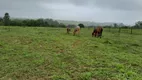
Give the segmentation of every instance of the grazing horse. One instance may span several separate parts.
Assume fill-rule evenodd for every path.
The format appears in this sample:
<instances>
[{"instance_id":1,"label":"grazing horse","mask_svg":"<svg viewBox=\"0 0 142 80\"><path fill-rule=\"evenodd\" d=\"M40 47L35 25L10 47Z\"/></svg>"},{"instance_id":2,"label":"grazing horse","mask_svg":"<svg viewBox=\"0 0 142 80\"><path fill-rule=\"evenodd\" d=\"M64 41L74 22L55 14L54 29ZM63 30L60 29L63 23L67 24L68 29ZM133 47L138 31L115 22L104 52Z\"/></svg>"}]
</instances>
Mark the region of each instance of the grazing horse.
<instances>
[{"instance_id":1,"label":"grazing horse","mask_svg":"<svg viewBox=\"0 0 142 80\"><path fill-rule=\"evenodd\" d=\"M103 28L99 26L100 27L95 28L92 33L92 37L96 36L94 37L100 37L101 38L103 30Z\"/></svg>"},{"instance_id":2,"label":"grazing horse","mask_svg":"<svg viewBox=\"0 0 142 80\"><path fill-rule=\"evenodd\" d=\"M76 26L74 30L73 35L81 33L80 32L80 26Z\"/></svg>"},{"instance_id":3,"label":"grazing horse","mask_svg":"<svg viewBox=\"0 0 142 80\"><path fill-rule=\"evenodd\" d=\"M69 26L67 26L67 31L68 35L71 30Z\"/></svg>"}]
</instances>

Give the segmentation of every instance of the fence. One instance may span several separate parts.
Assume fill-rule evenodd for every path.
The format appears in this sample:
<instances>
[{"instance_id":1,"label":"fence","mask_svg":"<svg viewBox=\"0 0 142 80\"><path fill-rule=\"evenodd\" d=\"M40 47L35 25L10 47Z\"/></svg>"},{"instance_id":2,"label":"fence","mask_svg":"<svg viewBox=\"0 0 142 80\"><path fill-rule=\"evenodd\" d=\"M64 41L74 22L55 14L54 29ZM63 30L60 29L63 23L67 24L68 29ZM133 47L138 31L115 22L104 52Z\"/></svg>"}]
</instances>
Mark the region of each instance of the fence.
<instances>
[{"instance_id":1,"label":"fence","mask_svg":"<svg viewBox=\"0 0 142 80\"><path fill-rule=\"evenodd\" d=\"M136 34L142 34L142 29L140 28L131 28L133 27L127 28L120 28L122 27L118 28L114 28L108 27L110 28L105 28L104 27L105 31L116 33L116 32L121 33Z\"/></svg>"}]
</instances>

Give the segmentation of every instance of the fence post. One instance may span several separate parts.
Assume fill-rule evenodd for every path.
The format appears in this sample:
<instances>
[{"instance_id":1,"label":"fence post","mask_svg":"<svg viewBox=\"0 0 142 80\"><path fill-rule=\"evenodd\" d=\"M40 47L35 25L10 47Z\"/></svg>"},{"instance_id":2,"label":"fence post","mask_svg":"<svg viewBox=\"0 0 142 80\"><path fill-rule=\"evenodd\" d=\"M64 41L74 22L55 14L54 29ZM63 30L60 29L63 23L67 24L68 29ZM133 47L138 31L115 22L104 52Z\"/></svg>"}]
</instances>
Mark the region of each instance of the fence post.
<instances>
[{"instance_id":1,"label":"fence post","mask_svg":"<svg viewBox=\"0 0 142 80\"><path fill-rule=\"evenodd\" d=\"M132 33L132 26L131 28L131 35Z\"/></svg>"},{"instance_id":2,"label":"fence post","mask_svg":"<svg viewBox=\"0 0 142 80\"><path fill-rule=\"evenodd\" d=\"M109 33L110 31L110 26L109 28Z\"/></svg>"},{"instance_id":3,"label":"fence post","mask_svg":"<svg viewBox=\"0 0 142 80\"><path fill-rule=\"evenodd\" d=\"M119 34L121 31L121 27L119 27Z\"/></svg>"}]
</instances>

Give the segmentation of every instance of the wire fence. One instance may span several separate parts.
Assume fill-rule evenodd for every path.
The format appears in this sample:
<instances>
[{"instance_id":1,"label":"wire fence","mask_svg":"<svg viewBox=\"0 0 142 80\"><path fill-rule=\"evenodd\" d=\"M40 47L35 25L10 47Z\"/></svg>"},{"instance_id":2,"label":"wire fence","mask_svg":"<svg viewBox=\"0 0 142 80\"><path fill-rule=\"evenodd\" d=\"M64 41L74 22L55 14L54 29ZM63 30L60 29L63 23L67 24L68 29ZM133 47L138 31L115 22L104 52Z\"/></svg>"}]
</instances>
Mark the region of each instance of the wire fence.
<instances>
[{"instance_id":1,"label":"wire fence","mask_svg":"<svg viewBox=\"0 0 142 80\"><path fill-rule=\"evenodd\" d=\"M119 33L124 33L133 34L137 34L142 35L142 28L134 28L130 27L132 28L105 28L105 31L114 33L118 32Z\"/></svg>"}]
</instances>

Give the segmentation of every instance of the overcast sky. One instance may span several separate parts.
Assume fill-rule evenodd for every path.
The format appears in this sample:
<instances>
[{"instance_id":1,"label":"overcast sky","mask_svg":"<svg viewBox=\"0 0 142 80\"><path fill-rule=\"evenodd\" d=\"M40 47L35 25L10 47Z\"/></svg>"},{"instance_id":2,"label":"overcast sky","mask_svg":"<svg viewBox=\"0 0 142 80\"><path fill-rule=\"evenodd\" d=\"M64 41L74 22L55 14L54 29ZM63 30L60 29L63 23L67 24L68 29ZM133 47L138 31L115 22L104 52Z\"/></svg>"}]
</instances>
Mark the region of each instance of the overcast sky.
<instances>
[{"instance_id":1,"label":"overcast sky","mask_svg":"<svg viewBox=\"0 0 142 80\"><path fill-rule=\"evenodd\" d=\"M11 17L26 18L49 18L65 20L69 20L84 21L104 22L121 22L125 24L133 24L137 21L142 20L142 0L0 0L0 17L2 17L6 11L7 12L9 13Z\"/></svg>"}]
</instances>

